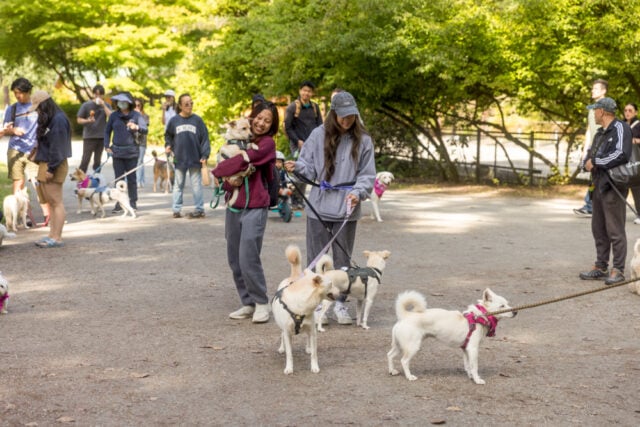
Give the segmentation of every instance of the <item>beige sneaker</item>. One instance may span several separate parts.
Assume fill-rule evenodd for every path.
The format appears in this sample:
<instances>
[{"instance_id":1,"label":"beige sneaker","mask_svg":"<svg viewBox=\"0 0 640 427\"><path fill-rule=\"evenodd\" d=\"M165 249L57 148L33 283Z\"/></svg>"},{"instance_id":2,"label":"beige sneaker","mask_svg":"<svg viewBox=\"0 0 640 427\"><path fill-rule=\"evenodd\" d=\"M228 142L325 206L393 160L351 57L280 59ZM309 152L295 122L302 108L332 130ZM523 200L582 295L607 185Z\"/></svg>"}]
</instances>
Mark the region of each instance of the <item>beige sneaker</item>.
<instances>
[{"instance_id":1,"label":"beige sneaker","mask_svg":"<svg viewBox=\"0 0 640 427\"><path fill-rule=\"evenodd\" d=\"M253 314L252 323L264 323L268 322L270 315L270 308L268 304L256 304L255 311Z\"/></svg>"},{"instance_id":2,"label":"beige sneaker","mask_svg":"<svg viewBox=\"0 0 640 427\"><path fill-rule=\"evenodd\" d=\"M255 310L256 309L252 306L246 305L235 311L229 314L229 318L238 320L250 318L253 314Z\"/></svg>"}]
</instances>

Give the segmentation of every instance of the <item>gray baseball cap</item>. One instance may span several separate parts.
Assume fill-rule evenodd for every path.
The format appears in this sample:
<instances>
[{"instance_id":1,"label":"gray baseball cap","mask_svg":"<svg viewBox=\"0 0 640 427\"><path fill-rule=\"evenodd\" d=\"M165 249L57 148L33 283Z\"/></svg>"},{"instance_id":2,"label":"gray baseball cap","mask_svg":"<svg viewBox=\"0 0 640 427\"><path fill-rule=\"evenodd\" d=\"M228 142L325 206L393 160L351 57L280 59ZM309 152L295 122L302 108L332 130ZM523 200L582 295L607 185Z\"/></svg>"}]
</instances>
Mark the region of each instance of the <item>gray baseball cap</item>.
<instances>
[{"instance_id":1,"label":"gray baseball cap","mask_svg":"<svg viewBox=\"0 0 640 427\"><path fill-rule=\"evenodd\" d=\"M613 98L605 97L598 100L593 104L587 106L587 109L593 110L594 109L602 109L605 111L612 113L617 113L617 105Z\"/></svg>"},{"instance_id":2,"label":"gray baseball cap","mask_svg":"<svg viewBox=\"0 0 640 427\"><path fill-rule=\"evenodd\" d=\"M350 93L346 92L339 92L332 97L331 104L331 110L335 111L338 117L342 118L343 117L351 115L359 115L359 113L356 102L354 98Z\"/></svg>"}]
</instances>

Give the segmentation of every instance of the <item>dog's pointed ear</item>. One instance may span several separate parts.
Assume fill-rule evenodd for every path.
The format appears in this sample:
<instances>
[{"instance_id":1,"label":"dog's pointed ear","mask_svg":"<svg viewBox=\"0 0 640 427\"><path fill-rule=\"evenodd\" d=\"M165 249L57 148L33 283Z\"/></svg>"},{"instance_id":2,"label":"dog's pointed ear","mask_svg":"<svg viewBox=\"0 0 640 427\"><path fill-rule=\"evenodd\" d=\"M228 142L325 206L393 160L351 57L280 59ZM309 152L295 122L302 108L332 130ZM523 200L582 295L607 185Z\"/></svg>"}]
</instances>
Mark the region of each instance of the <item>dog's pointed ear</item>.
<instances>
[{"instance_id":1,"label":"dog's pointed ear","mask_svg":"<svg viewBox=\"0 0 640 427\"><path fill-rule=\"evenodd\" d=\"M318 287L322 285L323 281L323 280L322 276L318 275L314 275L314 276L312 279L312 280L314 287Z\"/></svg>"},{"instance_id":2,"label":"dog's pointed ear","mask_svg":"<svg viewBox=\"0 0 640 427\"><path fill-rule=\"evenodd\" d=\"M381 252L381 254L383 258L383 259L387 259L391 254L391 252L387 250L385 250Z\"/></svg>"},{"instance_id":3,"label":"dog's pointed ear","mask_svg":"<svg viewBox=\"0 0 640 427\"><path fill-rule=\"evenodd\" d=\"M483 300L487 302L491 302L493 299L494 293L488 288L486 288L483 293Z\"/></svg>"},{"instance_id":4,"label":"dog's pointed ear","mask_svg":"<svg viewBox=\"0 0 640 427\"><path fill-rule=\"evenodd\" d=\"M367 250L364 250L363 253L365 256L366 257L368 258L370 256L371 252Z\"/></svg>"}]
</instances>

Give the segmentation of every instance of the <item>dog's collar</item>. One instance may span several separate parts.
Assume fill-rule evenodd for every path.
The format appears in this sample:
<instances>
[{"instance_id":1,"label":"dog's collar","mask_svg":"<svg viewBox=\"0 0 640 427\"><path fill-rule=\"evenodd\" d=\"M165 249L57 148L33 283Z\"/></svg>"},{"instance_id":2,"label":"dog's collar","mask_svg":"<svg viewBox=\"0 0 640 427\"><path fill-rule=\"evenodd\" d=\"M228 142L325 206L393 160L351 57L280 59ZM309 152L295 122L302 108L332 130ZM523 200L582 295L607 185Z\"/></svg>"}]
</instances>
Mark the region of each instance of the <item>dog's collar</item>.
<instances>
[{"instance_id":1,"label":"dog's collar","mask_svg":"<svg viewBox=\"0 0 640 427\"><path fill-rule=\"evenodd\" d=\"M282 288L275 293L273 300L278 300L285 310L289 313L292 318L294 322L294 327L295 335L299 334L301 326L305 318L304 313L303 315L297 314L290 310L286 304L282 299L282 294L284 289L294 282L290 282L289 285Z\"/></svg>"},{"instance_id":2,"label":"dog's collar","mask_svg":"<svg viewBox=\"0 0 640 427\"><path fill-rule=\"evenodd\" d=\"M83 189L88 187L89 185L89 176L85 176L85 178L81 181L77 183L77 188L79 189Z\"/></svg>"},{"instance_id":3,"label":"dog's collar","mask_svg":"<svg viewBox=\"0 0 640 427\"><path fill-rule=\"evenodd\" d=\"M387 188L387 185L386 185L376 178L374 182L374 190L379 199L380 198L381 198Z\"/></svg>"},{"instance_id":4,"label":"dog's collar","mask_svg":"<svg viewBox=\"0 0 640 427\"><path fill-rule=\"evenodd\" d=\"M243 139L245 140L237 139L231 139L226 141L227 144L232 145L238 145L242 150L246 150L248 146L250 143L250 139Z\"/></svg>"},{"instance_id":5,"label":"dog's collar","mask_svg":"<svg viewBox=\"0 0 640 427\"><path fill-rule=\"evenodd\" d=\"M486 316L487 311L482 305L478 304L475 306L483 315L477 315L471 311L463 313L464 317L468 320L469 326L469 331L461 347L464 351L465 350L472 334L475 330L476 324L480 324L488 328L487 336L491 337L495 336L495 332L498 324L498 319L494 316L490 315Z\"/></svg>"},{"instance_id":6,"label":"dog's collar","mask_svg":"<svg viewBox=\"0 0 640 427\"><path fill-rule=\"evenodd\" d=\"M0 297L0 309L1 311L4 306L7 299L8 301L9 296L8 292L1 296Z\"/></svg>"}]
</instances>

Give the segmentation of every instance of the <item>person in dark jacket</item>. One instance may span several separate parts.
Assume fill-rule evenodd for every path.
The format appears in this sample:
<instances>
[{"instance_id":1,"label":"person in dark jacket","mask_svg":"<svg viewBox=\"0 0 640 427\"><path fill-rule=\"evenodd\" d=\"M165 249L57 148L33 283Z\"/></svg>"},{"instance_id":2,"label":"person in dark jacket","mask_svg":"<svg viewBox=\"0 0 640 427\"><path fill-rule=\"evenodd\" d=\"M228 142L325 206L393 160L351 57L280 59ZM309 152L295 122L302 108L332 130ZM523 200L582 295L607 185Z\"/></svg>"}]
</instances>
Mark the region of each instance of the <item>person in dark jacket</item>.
<instances>
[{"instance_id":1,"label":"person in dark jacket","mask_svg":"<svg viewBox=\"0 0 640 427\"><path fill-rule=\"evenodd\" d=\"M228 206L225 216L225 235L227 242L227 252L228 262L233 274L233 278L242 304L241 308L229 314L231 319L245 319L252 318L253 323L266 323L269 319L269 302L266 281L260 258L264 234L266 227L270 197L266 182L273 179L273 165L275 161L275 142L273 137L277 132L279 124L278 108L272 102L263 102L254 108L251 115L252 142L258 146L257 150L250 149L246 151L251 162L246 162L242 156L236 156L219 163L212 173L218 178L231 177L253 165L257 169L246 179L225 179L223 186L228 201L235 188L239 188L239 194L233 206Z\"/></svg>"},{"instance_id":2,"label":"person in dark jacket","mask_svg":"<svg viewBox=\"0 0 640 427\"><path fill-rule=\"evenodd\" d=\"M210 153L210 143L208 130L202 119L197 115L192 113L193 109L193 102L190 94L182 94L178 99L178 114L170 119L165 132L165 152L174 154L175 172L175 184L173 188L173 218L180 218L183 201L183 194L186 175L188 170L191 181L195 210L189 213L188 218L205 218L203 197L202 178L202 168L206 163Z\"/></svg>"},{"instance_id":3,"label":"person in dark jacket","mask_svg":"<svg viewBox=\"0 0 640 427\"><path fill-rule=\"evenodd\" d=\"M68 158L72 156L71 135L71 126L66 116L46 91L36 91L31 98L32 105L29 110L38 112L38 126L36 131L37 143L37 150L34 161L39 164L37 178L46 201L49 205L50 211L48 236L36 242L37 246L42 248L63 247L62 234L66 213L63 202L63 184L68 173Z\"/></svg>"},{"instance_id":4,"label":"person in dark jacket","mask_svg":"<svg viewBox=\"0 0 640 427\"><path fill-rule=\"evenodd\" d=\"M628 124L616 118L617 105L613 99L605 97L586 107L594 112L596 123L602 126L596 132L593 143L584 161L584 170L591 172L594 188L592 197L593 207L591 226L596 248L596 259L594 267L589 271L580 273L579 277L584 280L596 280L605 279L605 284L610 285L624 281L624 270L627 253L627 243L625 227L626 209L625 199L628 193L628 188L619 188L620 195L613 187L613 183L608 175L608 170L628 162L631 155L632 145L632 133ZM607 271L611 252L613 256L612 269Z\"/></svg>"},{"instance_id":5,"label":"person in dark jacket","mask_svg":"<svg viewBox=\"0 0 640 427\"><path fill-rule=\"evenodd\" d=\"M135 171L140 150L136 140L137 133L147 134L147 123L141 114L134 110L134 101L128 93L119 93L111 98L116 104L116 110L110 115L105 129L104 144L107 153L112 155L114 172L118 181L125 178L126 173L127 186L131 207L137 210L137 183ZM117 203L112 213L122 213L122 207Z\"/></svg>"},{"instance_id":6,"label":"person in dark jacket","mask_svg":"<svg viewBox=\"0 0 640 427\"><path fill-rule=\"evenodd\" d=\"M624 116L626 123L630 126L632 134L632 146L636 156L636 159L640 159L640 121L637 117L638 111L637 105L633 103L627 103L624 108ZM636 211L640 210L640 187L633 187L629 189L633 198ZM634 219L634 224L640 224L640 215Z\"/></svg>"}]
</instances>

